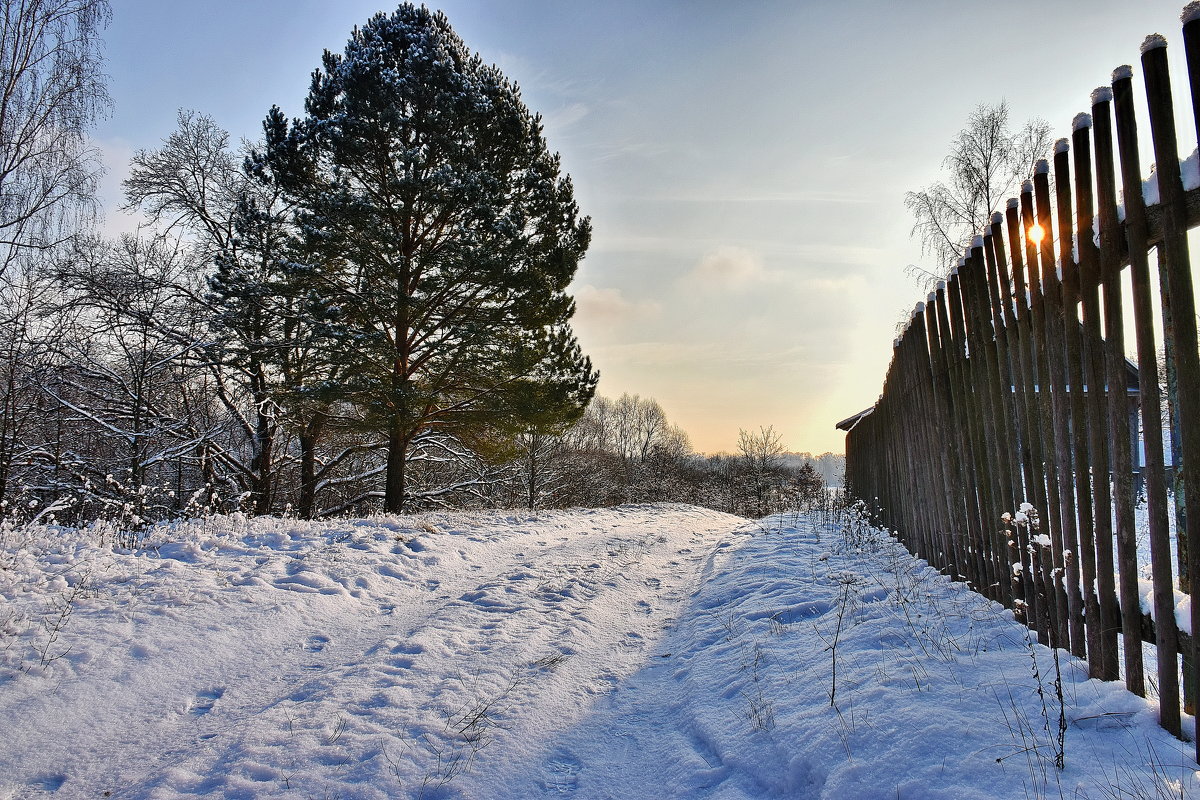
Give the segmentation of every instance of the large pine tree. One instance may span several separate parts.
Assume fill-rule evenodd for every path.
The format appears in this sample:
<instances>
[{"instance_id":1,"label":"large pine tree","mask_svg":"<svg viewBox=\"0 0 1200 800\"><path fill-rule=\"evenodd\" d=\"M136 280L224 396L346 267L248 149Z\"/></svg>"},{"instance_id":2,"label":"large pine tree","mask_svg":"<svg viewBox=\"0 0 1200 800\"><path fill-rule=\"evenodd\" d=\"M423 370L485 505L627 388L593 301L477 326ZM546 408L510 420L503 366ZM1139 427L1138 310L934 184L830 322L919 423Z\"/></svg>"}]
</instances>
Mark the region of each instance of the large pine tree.
<instances>
[{"instance_id":1,"label":"large pine tree","mask_svg":"<svg viewBox=\"0 0 1200 800\"><path fill-rule=\"evenodd\" d=\"M343 54L327 52L313 78L303 117L290 122L274 107L264 123L266 146L251 159L258 175L274 183L296 208L312 263L296 264L297 277L324 306L332 357L345 365L337 391L387 436L386 510L403 511L407 500L404 464L417 437L489 426L517 429L534 404L539 415L577 416L593 394L597 377L569 327L575 304L565 291L590 240L590 220L580 217L569 178L560 174L559 158L546 148L540 118L525 107L517 87L467 49L441 13L404 3L392 14L378 14L352 35Z\"/></svg>"}]
</instances>

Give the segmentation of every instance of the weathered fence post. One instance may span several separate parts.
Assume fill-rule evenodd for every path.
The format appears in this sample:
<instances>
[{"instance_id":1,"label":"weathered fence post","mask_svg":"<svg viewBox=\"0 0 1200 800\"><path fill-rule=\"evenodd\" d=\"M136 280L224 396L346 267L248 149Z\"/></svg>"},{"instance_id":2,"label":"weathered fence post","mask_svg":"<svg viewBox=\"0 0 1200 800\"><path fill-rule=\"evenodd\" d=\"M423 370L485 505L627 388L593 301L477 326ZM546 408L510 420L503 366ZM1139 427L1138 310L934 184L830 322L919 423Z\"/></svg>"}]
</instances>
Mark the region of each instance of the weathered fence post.
<instances>
[{"instance_id":1,"label":"weathered fence post","mask_svg":"<svg viewBox=\"0 0 1200 800\"><path fill-rule=\"evenodd\" d=\"M1148 254L1148 222L1142 191L1141 170L1132 87L1132 69L1120 66L1113 74L1112 90L1126 214L1125 231L1131 265L1132 292L1139 371L1139 388L1145 458L1144 476L1150 535L1156 646L1158 654L1158 677L1160 701L1160 724L1177 737L1181 731L1178 670L1178 640L1174 617L1174 597L1164 475L1160 401Z\"/></svg>"},{"instance_id":2,"label":"weathered fence post","mask_svg":"<svg viewBox=\"0 0 1200 800\"><path fill-rule=\"evenodd\" d=\"M1020 199L1026 251L1025 257L1031 312L1030 356L1035 370L1034 382L1037 417L1040 425L1046 476L1047 502L1042 530L1051 532L1046 537L1061 548L1061 512L1058 473L1060 468L1053 454L1055 438L1051 400L1051 377L1048 365L1046 341L1050 332L1042 284L1038 243L1032 233L1038 221L1034 214L1033 183L1028 181L1023 187ZM1032 555L1040 565L1049 625L1050 643L1054 646L1069 646L1067 601L1060 582L1056 579L1054 557L1045 557L1046 546L1035 545ZM1043 230L1043 239L1049 236L1048 230Z\"/></svg>"},{"instance_id":3,"label":"weathered fence post","mask_svg":"<svg viewBox=\"0 0 1200 800\"><path fill-rule=\"evenodd\" d=\"M1078 114L1073 123L1073 147L1075 174L1078 264L1078 286L1083 312L1082 345L1082 382L1079 386L1081 416L1078 421L1086 428L1086 445L1082 456L1088 461L1077 468L1077 479L1081 473L1091 489L1091 506L1097 580L1096 586L1100 615L1098 620L1088 620L1088 624L1096 624L1100 646L1100 677L1105 680L1120 680L1117 634L1120 626L1120 607L1116 596L1111 491L1109 473L1110 454L1108 444L1104 365L1099 292L1099 252L1094 240L1094 218L1090 137L1092 120L1089 114Z\"/></svg>"},{"instance_id":4,"label":"weathered fence post","mask_svg":"<svg viewBox=\"0 0 1200 800\"><path fill-rule=\"evenodd\" d=\"M1165 39L1151 36L1143 44L1142 63L1145 79L1162 210L1163 230L1162 252L1166 254L1167 270L1159 279L1169 287L1174 316L1173 357L1178 385L1178 413L1182 463L1176 458L1176 470L1183 472L1186 518L1200 521L1200 494L1193 490L1200 485L1200 351L1197 340L1197 325L1188 249L1185 199L1179 163ZM1200 526L1193 524L1187 533L1188 575L1200 575ZM1200 603L1191 605L1191 630L1200 634ZM1200 760L1200 736L1196 755ZM1192 663L1198 659L1194 650Z\"/></svg>"},{"instance_id":5,"label":"weathered fence post","mask_svg":"<svg viewBox=\"0 0 1200 800\"><path fill-rule=\"evenodd\" d=\"M1031 316L1030 292L1025 279L1025 258L1022 254L1022 244L1025 240L1020 219L1020 202L1014 198L1007 203L1006 222L1010 246L1015 307L1017 320L1016 360L1019 391L1018 404L1023 416L1028 465L1031 478L1026 499L1043 514L1047 507L1046 460L1044 456L1041 419L1039 412L1035 368L1036 347ZM1053 595L1042 582L1034 552L1030 529L1019 527L1023 548L1022 563L1035 567L1028 570L1036 607L1032 621L1042 644L1048 644L1051 611L1047 606L1047 596L1053 602Z\"/></svg>"},{"instance_id":6,"label":"weathered fence post","mask_svg":"<svg viewBox=\"0 0 1200 800\"><path fill-rule=\"evenodd\" d=\"M1047 385L1053 419L1053 436L1059 496L1060 530L1051 529L1052 549L1056 578L1054 583L1060 609L1067 609L1060 622L1058 646L1071 648L1072 652L1082 652L1083 643L1069 639L1071 631L1081 630L1083 603L1079 581L1078 544L1073 486L1071 482L1072 464L1070 445L1069 399L1066 394L1066 371L1064 366L1062 293L1054 256L1048 164L1042 160L1035 169L1034 184L1037 221L1045 233L1039 248L1040 275L1045 313L1047 336L1045 342Z\"/></svg>"},{"instance_id":7,"label":"weathered fence post","mask_svg":"<svg viewBox=\"0 0 1200 800\"><path fill-rule=\"evenodd\" d=\"M1145 687L1141 631L1140 595L1138 587L1136 530L1134 520L1133 467L1126 390L1126 367L1120 260L1121 234L1117 212L1111 116L1112 90L1108 87L1100 87L1092 94L1092 104L1100 246L1099 256L1100 280L1104 287L1105 354L1105 377L1108 405L1108 428L1112 451L1112 473L1117 545L1120 575L1121 620L1126 686L1136 694L1145 696Z\"/></svg>"}]
</instances>

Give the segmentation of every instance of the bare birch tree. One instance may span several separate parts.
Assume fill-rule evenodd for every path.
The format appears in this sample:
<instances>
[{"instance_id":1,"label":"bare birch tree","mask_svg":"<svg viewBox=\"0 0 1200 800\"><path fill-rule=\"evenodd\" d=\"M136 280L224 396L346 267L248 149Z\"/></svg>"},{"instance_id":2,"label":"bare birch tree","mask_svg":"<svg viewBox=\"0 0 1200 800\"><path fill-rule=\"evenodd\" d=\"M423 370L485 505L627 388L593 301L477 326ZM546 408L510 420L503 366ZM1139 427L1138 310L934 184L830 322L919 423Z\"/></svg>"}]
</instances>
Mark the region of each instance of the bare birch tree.
<instances>
[{"instance_id":1,"label":"bare birch tree","mask_svg":"<svg viewBox=\"0 0 1200 800\"><path fill-rule=\"evenodd\" d=\"M1036 161L1046 156L1051 143L1051 128L1043 119L1032 119L1017 131L1011 129L1008 104L1003 100L994 105L981 104L973 110L966 123L950 144L950 151L942 163L945 179L918 190L905 193L904 204L914 218L912 235L920 240L923 254L932 258L937 267L929 271L910 264L909 273L923 285L932 284L954 265L973 236L984 230L992 215L1007 198L1016 194L1022 181L1030 177Z\"/></svg>"},{"instance_id":2,"label":"bare birch tree","mask_svg":"<svg viewBox=\"0 0 1200 800\"><path fill-rule=\"evenodd\" d=\"M49 337L57 333L46 312L55 302L53 252L91 223L95 209L95 191L100 170L98 155L87 139L88 129L108 108L109 98L103 76L100 34L112 15L107 0L0 0L0 503L6 501L14 484L24 481L14 470L29 461L28 451L42 449L45 443L28 438L40 426L35 373L42 367Z\"/></svg>"}]
</instances>

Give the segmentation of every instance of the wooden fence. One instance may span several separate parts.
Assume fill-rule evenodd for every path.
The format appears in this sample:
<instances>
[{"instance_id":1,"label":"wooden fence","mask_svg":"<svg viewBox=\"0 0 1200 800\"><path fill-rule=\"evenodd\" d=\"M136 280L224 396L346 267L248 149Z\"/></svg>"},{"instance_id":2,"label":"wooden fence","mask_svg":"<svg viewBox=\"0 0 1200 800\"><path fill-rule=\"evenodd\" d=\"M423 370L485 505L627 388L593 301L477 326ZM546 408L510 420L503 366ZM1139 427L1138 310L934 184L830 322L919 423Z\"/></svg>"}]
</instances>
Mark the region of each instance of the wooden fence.
<instances>
[{"instance_id":1,"label":"wooden fence","mask_svg":"<svg viewBox=\"0 0 1200 800\"><path fill-rule=\"evenodd\" d=\"M1093 677L1124 681L1132 692L1146 694L1143 640L1156 647L1161 725L1180 736L1181 712L1194 713L1196 645L1176 624L1176 604L1200 570L1200 360L1187 234L1200 220L1199 176L1185 174L1179 158L1165 38L1153 35L1144 42L1140 60L1156 170L1144 186L1139 148L1133 68L1121 66L1091 98L1090 114L1077 115L1070 138L1058 141L1052 163L1039 162L1033 178L974 241L954 272L916 310L896 347L876 406L838 424L846 430L847 486L919 555L1013 610L1046 643L1087 659ZM1140 421L1153 617L1143 614L1140 599L1134 486ZM1183 33L1196 131L1200 135L1200 2L1185 8ZM1168 409L1176 468L1169 474L1164 468L1164 408ZM1186 630L1200 630L1200 604L1194 604ZM1169 515L1178 521L1177 553L1171 551ZM1155 257L1161 290L1151 285L1151 252ZM1159 347L1166 349L1165 375L1160 375ZM1127 348L1136 349L1136 367L1126 359ZM1156 341L1156 318L1164 329L1163 342ZM1136 341L1126 342L1127 320Z\"/></svg>"}]
</instances>

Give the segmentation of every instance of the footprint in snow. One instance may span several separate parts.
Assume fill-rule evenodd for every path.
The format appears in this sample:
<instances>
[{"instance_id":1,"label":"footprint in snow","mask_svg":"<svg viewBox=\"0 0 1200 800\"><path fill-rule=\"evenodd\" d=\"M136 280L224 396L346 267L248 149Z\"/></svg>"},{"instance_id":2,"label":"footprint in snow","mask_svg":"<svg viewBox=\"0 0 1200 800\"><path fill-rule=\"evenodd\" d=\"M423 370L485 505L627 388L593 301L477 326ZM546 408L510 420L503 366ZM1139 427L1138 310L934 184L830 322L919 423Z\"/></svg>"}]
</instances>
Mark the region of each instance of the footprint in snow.
<instances>
[{"instance_id":1,"label":"footprint in snow","mask_svg":"<svg viewBox=\"0 0 1200 800\"><path fill-rule=\"evenodd\" d=\"M43 775L37 778L30 784L30 788L46 792L56 792L67 781L67 776L60 774Z\"/></svg>"},{"instance_id":2,"label":"footprint in snow","mask_svg":"<svg viewBox=\"0 0 1200 800\"><path fill-rule=\"evenodd\" d=\"M222 687L217 687L197 693L188 706L188 713L194 716L202 716L210 712L213 708L215 704L223 695L226 690Z\"/></svg>"},{"instance_id":3,"label":"footprint in snow","mask_svg":"<svg viewBox=\"0 0 1200 800\"><path fill-rule=\"evenodd\" d=\"M321 652L330 641L330 637L319 634L315 634L308 637L304 645L304 650L307 652L316 653Z\"/></svg>"},{"instance_id":4,"label":"footprint in snow","mask_svg":"<svg viewBox=\"0 0 1200 800\"><path fill-rule=\"evenodd\" d=\"M573 794L578 788L578 776L582 768L581 762L568 752L558 752L546 762L545 775L542 784L543 791L547 794L560 796Z\"/></svg>"}]
</instances>

